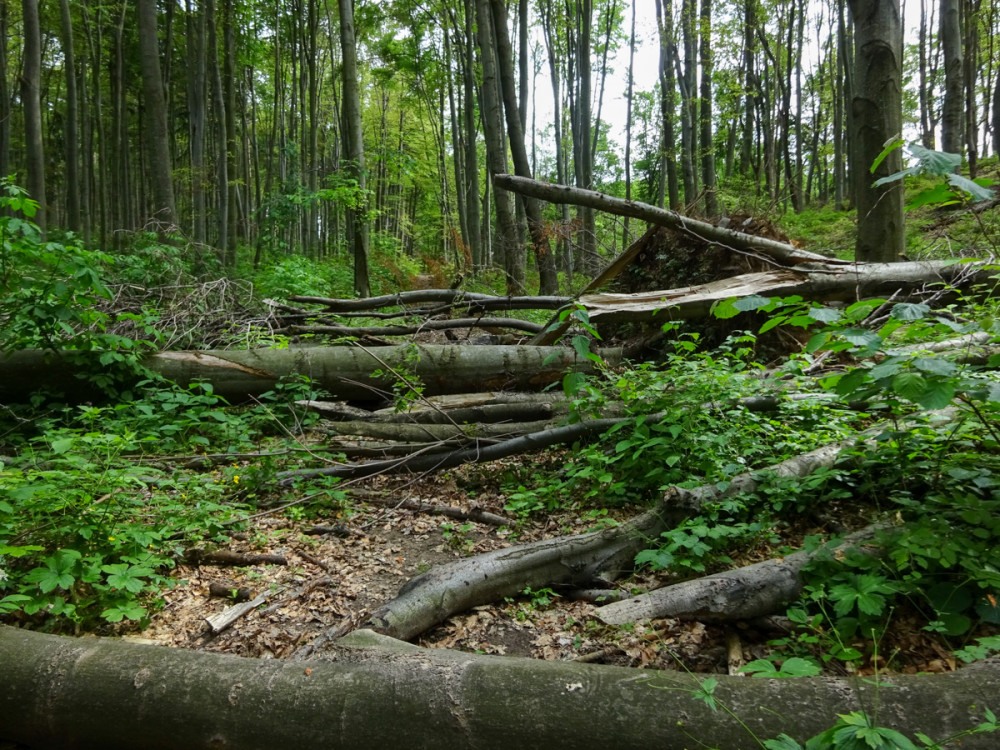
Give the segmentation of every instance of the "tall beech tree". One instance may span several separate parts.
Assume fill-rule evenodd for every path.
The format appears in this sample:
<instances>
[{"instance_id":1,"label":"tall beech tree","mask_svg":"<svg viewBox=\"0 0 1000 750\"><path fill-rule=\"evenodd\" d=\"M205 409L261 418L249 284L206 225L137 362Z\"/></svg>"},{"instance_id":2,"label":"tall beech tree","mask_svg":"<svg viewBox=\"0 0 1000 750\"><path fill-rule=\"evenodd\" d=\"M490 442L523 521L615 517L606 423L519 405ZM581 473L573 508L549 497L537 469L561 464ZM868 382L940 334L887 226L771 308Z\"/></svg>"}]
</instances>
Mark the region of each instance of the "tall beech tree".
<instances>
[{"instance_id":1,"label":"tall beech tree","mask_svg":"<svg viewBox=\"0 0 1000 750\"><path fill-rule=\"evenodd\" d=\"M357 183L356 202L348 211L354 266L354 288L359 296L366 297L370 295L370 283L368 263L369 237L369 226L367 210L365 159L356 37L355 32L353 0L338 0L340 19L340 37L342 52L342 75L344 154L347 171Z\"/></svg>"},{"instance_id":2,"label":"tall beech tree","mask_svg":"<svg viewBox=\"0 0 1000 750\"><path fill-rule=\"evenodd\" d=\"M44 234L46 227L46 194L44 138L41 105L41 32L38 0L21 0L24 31L24 60L21 78L21 96L23 111L27 177L27 188L31 197L39 203L34 219Z\"/></svg>"},{"instance_id":3,"label":"tall beech tree","mask_svg":"<svg viewBox=\"0 0 1000 750\"><path fill-rule=\"evenodd\" d=\"M903 185L900 180L875 188L872 181L900 171L903 165L900 148L892 150L872 173L871 169L889 141L902 133L902 61L903 37L900 0L849 0L855 31L855 75L852 105L853 125L851 133L851 171L854 177L858 224L855 258L865 262L891 262L899 260L904 250Z\"/></svg>"},{"instance_id":4,"label":"tall beech tree","mask_svg":"<svg viewBox=\"0 0 1000 750\"><path fill-rule=\"evenodd\" d=\"M142 78L144 142L152 201L151 216L158 228L169 230L178 225L174 196L169 137L167 126L166 102L161 71L156 0L138 0L136 7L138 25L139 59Z\"/></svg>"}]
</instances>

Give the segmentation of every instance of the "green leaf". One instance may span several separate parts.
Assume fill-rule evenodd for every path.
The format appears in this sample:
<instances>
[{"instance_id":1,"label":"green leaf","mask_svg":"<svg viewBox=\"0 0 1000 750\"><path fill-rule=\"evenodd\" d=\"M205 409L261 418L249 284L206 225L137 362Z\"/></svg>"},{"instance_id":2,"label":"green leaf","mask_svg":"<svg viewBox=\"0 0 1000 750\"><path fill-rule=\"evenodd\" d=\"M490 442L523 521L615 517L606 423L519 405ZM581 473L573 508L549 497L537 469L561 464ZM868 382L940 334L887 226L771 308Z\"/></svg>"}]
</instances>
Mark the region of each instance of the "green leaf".
<instances>
[{"instance_id":1,"label":"green leaf","mask_svg":"<svg viewBox=\"0 0 1000 750\"><path fill-rule=\"evenodd\" d=\"M889 155L903 146L906 142L901 138L897 137L887 141L883 149L873 162L870 168L870 173L874 174L878 167Z\"/></svg>"},{"instance_id":2,"label":"green leaf","mask_svg":"<svg viewBox=\"0 0 1000 750\"><path fill-rule=\"evenodd\" d=\"M956 194L944 183L939 183L916 194L906 206L906 210L912 210L927 205L933 205L935 206L946 205L957 202Z\"/></svg>"},{"instance_id":3,"label":"green leaf","mask_svg":"<svg viewBox=\"0 0 1000 750\"><path fill-rule=\"evenodd\" d=\"M587 377L586 374L579 372L571 372L564 375L562 383L564 392L567 397L573 397L585 386Z\"/></svg>"},{"instance_id":4,"label":"green leaf","mask_svg":"<svg viewBox=\"0 0 1000 750\"><path fill-rule=\"evenodd\" d=\"M929 305L918 303L897 303L892 308L890 315L894 318L901 320L911 321L918 320L925 318L930 311Z\"/></svg>"},{"instance_id":5,"label":"green leaf","mask_svg":"<svg viewBox=\"0 0 1000 750\"><path fill-rule=\"evenodd\" d=\"M948 377L954 375L957 371L957 366L952 362L941 357L917 357L911 362L916 368L926 373Z\"/></svg>"},{"instance_id":6,"label":"green leaf","mask_svg":"<svg viewBox=\"0 0 1000 750\"><path fill-rule=\"evenodd\" d=\"M732 318L739 314L740 310L735 305L735 298L730 298L718 302L713 305L712 313L716 318L725 320Z\"/></svg>"},{"instance_id":7,"label":"green leaf","mask_svg":"<svg viewBox=\"0 0 1000 750\"><path fill-rule=\"evenodd\" d=\"M975 202L994 199L994 195L993 191L981 186L975 182L959 174L952 173L947 176L948 182L954 187L969 193Z\"/></svg>"},{"instance_id":8,"label":"green leaf","mask_svg":"<svg viewBox=\"0 0 1000 750\"><path fill-rule=\"evenodd\" d=\"M956 391L952 381L930 381L923 393L913 400L924 409L931 410L943 409L949 405L953 401Z\"/></svg>"},{"instance_id":9,"label":"green leaf","mask_svg":"<svg viewBox=\"0 0 1000 750\"><path fill-rule=\"evenodd\" d=\"M803 750L802 746L795 740L786 734L781 734L775 739L766 740L764 743L765 750Z\"/></svg>"},{"instance_id":10,"label":"green leaf","mask_svg":"<svg viewBox=\"0 0 1000 750\"><path fill-rule=\"evenodd\" d=\"M754 294L736 300L733 304L734 308L741 312L748 312L757 310L771 304L771 299Z\"/></svg>"},{"instance_id":11,"label":"green leaf","mask_svg":"<svg viewBox=\"0 0 1000 750\"><path fill-rule=\"evenodd\" d=\"M960 154L942 152L928 149L917 143L912 143L907 147L911 154L919 160L919 167L922 172L937 176L945 176L952 173L961 166L962 158Z\"/></svg>"},{"instance_id":12,"label":"green leaf","mask_svg":"<svg viewBox=\"0 0 1000 750\"><path fill-rule=\"evenodd\" d=\"M804 349L805 353L811 354L822 348L829 341L830 334L826 332L821 332L812 336L807 343Z\"/></svg>"},{"instance_id":13,"label":"green leaf","mask_svg":"<svg viewBox=\"0 0 1000 750\"><path fill-rule=\"evenodd\" d=\"M827 307L818 306L808 309L808 315L815 320L826 323L833 323L839 320L842 316L841 311Z\"/></svg>"},{"instance_id":14,"label":"green leaf","mask_svg":"<svg viewBox=\"0 0 1000 750\"><path fill-rule=\"evenodd\" d=\"M841 334L843 338L860 350L860 353L872 353L878 350L881 346L883 342L880 336L873 332L865 329L850 328L842 331Z\"/></svg>"},{"instance_id":15,"label":"green leaf","mask_svg":"<svg viewBox=\"0 0 1000 750\"><path fill-rule=\"evenodd\" d=\"M908 168L879 179L872 183L872 187L877 187L901 180L908 176L916 175L922 172L919 166Z\"/></svg>"},{"instance_id":16,"label":"green leaf","mask_svg":"<svg viewBox=\"0 0 1000 750\"><path fill-rule=\"evenodd\" d=\"M914 402L922 396L927 388L927 382L921 374L913 372L903 372L896 375L892 381L892 390L897 394Z\"/></svg>"}]
</instances>

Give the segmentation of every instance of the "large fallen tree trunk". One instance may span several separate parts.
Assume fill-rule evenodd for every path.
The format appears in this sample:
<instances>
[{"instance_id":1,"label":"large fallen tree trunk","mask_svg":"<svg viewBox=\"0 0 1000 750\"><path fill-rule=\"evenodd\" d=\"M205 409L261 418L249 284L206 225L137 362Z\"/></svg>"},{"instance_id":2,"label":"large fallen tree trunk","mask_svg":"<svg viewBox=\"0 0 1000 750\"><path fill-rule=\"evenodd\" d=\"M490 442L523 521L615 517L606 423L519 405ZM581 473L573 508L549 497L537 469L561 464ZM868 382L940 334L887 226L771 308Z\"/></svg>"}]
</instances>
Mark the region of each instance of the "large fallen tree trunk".
<instances>
[{"instance_id":1,"label":"large fallen tree trunk","mask_svg":"<svg viewBox=\"0 0 1000 750\"><path fill-rule=\"evenodd\" d=\"M391 369L415 376L425 395L492 389L538 390L559 380L567 370L591 371L594 365L571 349L504 346L452 346L424 345L380 347L374 350L351 346L274 349L161 352L147 357L142 363L155 373L184 386L199 381L210 383L215 393L231 401L242 401L272 390L281 376L303 375L338 398L362 401L375 401L391 398L394 379ZM22 400L45 387L71 396L93 393L84 379L88 372L100 371L99 352L52 353L39 350L26 350L0 355L0 402ZM620 350L603 350L600 355L612 365L620 361ZM82 356L93 357L90 369L79 361Z\"/></svg>"},{"instance_id":2,"label":"large fallen tree trunk","mask_svg":"<svg viewBox=\"0 0 1000 750\"><path fill-rule=\"evenodd\" d=\"M569 662L550 662L421 649L364 633L355 633L320 659L307 662L251 659L96 638L73 639L0 626L0 737L36 748L76 748L174 750L229 747L247 750L276 748L378 750L388 747L503 749L614 747L618 749L703 747L752 748L784 732L800 742L832 725L836 715L861 710L878 715L879 724L911 734L919 730L940 739L982 723L983 711L1000 692L1000 663L984 662L944 676L883 676L879 681L845 678L763 680L713 675L712 708L703 700L710 685L686 672L650 672ZM996 737L975 735L963 739L963 749L995 747Z\"/></svg>"},{"instance_id":3,"label":"large fallen tree trunk","mask_svg":"<svg viewBox=\"0 0 1000 750\"><path fill-rule=\"evenodd\" d=\"M984 263L957 264L946 261L929 261L885 264L856 264L807 269L799 268L746 274L700 285L667 290L628 294L596 293L581 296L577 301L587 309L591 322L598 323L614 322L683 320L706 317L717 303L727 299L747 297L753 295L772 298L798 296L805 300L829 302L893 296L895 301L902 302L910 294L931 284L963 286L988 282L994 271Z\"/></svg>"}]
</instances>

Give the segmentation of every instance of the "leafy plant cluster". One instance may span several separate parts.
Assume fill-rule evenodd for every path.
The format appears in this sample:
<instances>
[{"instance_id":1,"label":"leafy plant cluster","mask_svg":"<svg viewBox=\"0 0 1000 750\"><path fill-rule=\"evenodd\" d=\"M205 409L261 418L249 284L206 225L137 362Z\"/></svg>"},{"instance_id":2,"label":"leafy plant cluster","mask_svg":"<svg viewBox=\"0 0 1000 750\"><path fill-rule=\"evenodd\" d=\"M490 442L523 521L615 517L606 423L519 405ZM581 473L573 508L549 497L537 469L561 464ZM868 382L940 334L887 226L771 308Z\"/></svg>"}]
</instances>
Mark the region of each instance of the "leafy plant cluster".
<instances>
[{"instance_id":1,"label":"leafy plant cluster","mask_svg":"<svg viewBox=\"0 0 1000 750\"><path fill-rule=\"evenodd\" d=\"M141 398L106 406L59 406L53 403L30 411L5 410L0 431L0 454L17 457L0 459L0 615L35 618L52 627L145 620L157 594L172 583L168 574L187 546L198 541L227 541L229 529L237 528L259 486L273 473L275 466L265 456L250 466L233 461L206 474L175 472L162 459L172 453L188 459L201 453L232 454L259 449L269 433L287 434L291 425L304 426L294 402L313 391L309 384L294 380L280 385L254 409L234 409L204 384L185 389L162 383L148 383Z\"/></svg>"}]
</instances>

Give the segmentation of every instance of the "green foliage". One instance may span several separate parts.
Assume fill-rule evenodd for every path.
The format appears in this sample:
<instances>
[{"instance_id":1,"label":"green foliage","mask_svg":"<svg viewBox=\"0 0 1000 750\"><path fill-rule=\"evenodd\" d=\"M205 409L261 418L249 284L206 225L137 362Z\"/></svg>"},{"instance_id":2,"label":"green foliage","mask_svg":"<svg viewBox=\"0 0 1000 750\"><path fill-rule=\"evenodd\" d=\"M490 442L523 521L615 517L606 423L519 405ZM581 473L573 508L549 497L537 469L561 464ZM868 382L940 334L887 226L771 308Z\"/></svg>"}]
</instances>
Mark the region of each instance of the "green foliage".
<instances>
[{"instance_id":1,"label":"green foliage","mask_svg":"<svg viewBox=\"0 0 1000 750\"><path fill-rule=\"evenodd\" d=\"M933 151L915 142L908 145L907 149L916 162L913 166L875 181L874 186L879 186L904 179L911 176L924 175L945 178L946 183L938 182L932 187L921 191L911 201L908 208L914 208L928 204L947 205L966 201L969 196L974 201L989 200L994 197L988 186L993 185L992 181L982 178L971 180L957 173L962 161L962 155ZM902 141L889 145L872 167L872 173L889 151L902 145Z\"/></svg>"},{"instance_id":2,"label":"green foliage","mask_svg":"<svg viewBox=\"0 0 1000 750\"><path fill-rule=\"evenodd\" d=\"M101 270L112 262L108 255L86 249L71 235L62 243L42 241L37 227L29 221L37 206L20 188L3 180L0 187L5 194L0 200L0 209L7 209L0 217L0 351L16 351L24 349L43 349L62 352L64 357L79 368L83 377L102 389L113 391L119 383L130 381L141 368L141 360L157 338L152 326L156 316L150 312L120 314L118 320L130 320L153 341L139 341L106 332L111 317L99 308L111 295Z\"/></svg>"}]
</instances>

